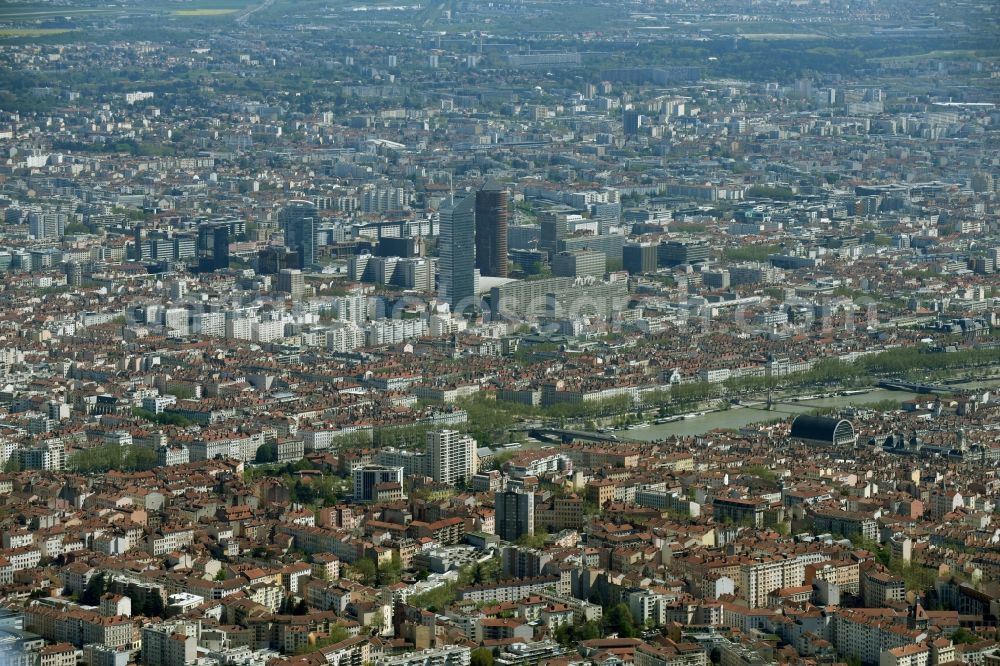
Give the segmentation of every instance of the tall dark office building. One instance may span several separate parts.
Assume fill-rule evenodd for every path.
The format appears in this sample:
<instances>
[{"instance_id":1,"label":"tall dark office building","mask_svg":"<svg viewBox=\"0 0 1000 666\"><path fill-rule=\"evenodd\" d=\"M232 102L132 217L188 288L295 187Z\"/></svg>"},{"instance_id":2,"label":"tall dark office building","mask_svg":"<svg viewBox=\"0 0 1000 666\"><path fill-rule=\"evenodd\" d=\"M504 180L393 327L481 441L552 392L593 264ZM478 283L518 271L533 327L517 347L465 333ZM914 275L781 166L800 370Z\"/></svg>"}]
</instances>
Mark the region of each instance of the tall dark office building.
<instances>
[{"instance_id":1,"label":"tall dark office building","mask_svg":"<svg viewBox=\"0 0 1000 666\"><path fill-rule=\"evenodd\" d=\"M569 236L569 221L565 214L548 211L544 211L539 215L540 229L540 240L539 247L552 253L556 252L559 248L557 246L559 241Z\"/></svg>"},{"instance_id":2,"label":"tall dark office building","mask_svg":"<svg viewBox=\"0 0 1000 666\"><path fill-rule=\"evenodd\" d=\"M198 267L199 272L210 272L229 267L229 237L230 228L228 224L209 224L198 225L197 247Z\"/></svg>"},{"instance_id":3,"label":"tall dark office building","mask_svg":"<svg viewBox=\"0 0 1000 666\"><path fill-rule=\"evenodd\" d=\"M509 193L499 183L489 182L476 193L475 219L476 233L476 266L483 276L508 277L507 252L508 206Z\"/></svg>"},{"instance_id":4,"label":"tall dark office building","mask_svg":"<svg viewBox=\"0 0 1000 666\"><path fill-rule=\"evenodd\" d=\"M651 243L628 243L623 247L622 256L622 260L623 268L631 274L637 274L655 272L657 268L658 254L658 245Z\"/></svg>"},{"instance_id":5,"label":"tall dark office building","mask_svg":"<svg viewBox=\"0 0 1000 666\"><path fill-rule=\"evenodd\" d=\"M439 297L452 307L455 312L465 309L477 303L475 289L475 208L476 198L474 194L452 203L440 211L439 268Z\"/></svg>"},{"instance_id":6,"label":"tall dark office building","mask_svg":"<svg viewBox=\"0 0 1000 666\"><path fill-rule=\"evenodd\" d=\"M68 285L73 286L81 286L82 284L84 271L83 270L83 265L77 261L72 261L65 264L64 270L66 275Z\"/></svg>"},{"instance_id":7,"label":"tall dark office building","mask_svg":"<svg viewBox=\"0 0 1000 666\"><path fill-rule=\"evenodd\" d=\"M622 111L623 132L625 136L637 136L642 123L642 115L638 110L630 109L626 109Z\"/></svg>"},{"instance_id":8,"label":"tall dark office building","mask_svg":"<svg viewBox=\"0 0 1000 666\"><path fill-rule=\"evenodd\" d=\"M268 246L261 250L258 256L258 260L257 269L259 273L264 274L277 275L282 269L294 268L300 265L300 261L296 252L291 251L284 247L274 246Z\"/></svg>"},{"instance_id":9,"label":"tall dark office building","mask_svg":"<svg viewBox=\"0 0 1000 666\"><path fill-rule=\"evenodd\" d=\"M298 263L294 268L305 269L311 268L315 262L316 232L319 221L317 207L310 201L296 200L291 202L279 213L279 222L284 235L284 245L291 251L297 253Z\"/></svg>"},{"instance_id":10,"label":"tall dark office building","mask_svg":"<svg viewBox=\"0 0 1000 666\"><path fill-rule=\"evenodd\" d=\"M133 228L133 243L134 247L133 252L133 260L140 261L144 258L143 253L143 246L145 238L145 230L143 224L139 223Z\"/></svg>"},{"instance_id":11,"label":"tall dark office building","mask_svg":"<svg viewBox=\"0 0 1000 666\"><path fill-rule=\"evenodd\" d=\"M509 541L515 541L523 535L532 535L534 531L534 494L530 492L522 492L518 490L508 490L495 493L495 531L500 538Z\"/></svg>"},{"instance_id":12,"label":"tall dark office building","mask_svg":"<svg viewBox=\"0 0 1000 666\"><path fill-rule=\"evenodd\" d=\"M708 261L710 249L706 241L675 241L661 241L658 247L658 266L672 267L682 264L692 264Z\"/></svg>"},{"instance_id":13,"label":"tall dark office building","mask_svg":"<svg viewBox=\"0 0 1000 666\"><path fill-rule=\"evenodd\" d=\"M421 256L423 251L423 247L421 239L414 237L382 237L378 241L374 254L380 257L395 257L412 258Z\"/></svg>"}]
</instances>

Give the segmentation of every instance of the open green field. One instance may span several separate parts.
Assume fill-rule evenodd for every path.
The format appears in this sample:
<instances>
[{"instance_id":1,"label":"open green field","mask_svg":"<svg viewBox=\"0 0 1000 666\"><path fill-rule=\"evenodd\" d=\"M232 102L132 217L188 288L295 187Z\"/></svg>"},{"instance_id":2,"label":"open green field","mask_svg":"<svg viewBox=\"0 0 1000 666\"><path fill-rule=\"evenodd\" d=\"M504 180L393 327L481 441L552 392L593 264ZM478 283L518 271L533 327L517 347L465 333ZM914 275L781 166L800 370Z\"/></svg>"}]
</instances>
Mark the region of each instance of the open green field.
<instances>
[{"instance_id":1,"label":"open green field","mask_svg":"<svg viewBox=\"0 0 1000 666\"><path fill-rule=\"evenodd\" d=\"M981 55L972 50L957 50L953 51L939 50L920 54L874 58L870 58L874 62L902 62L926 60L930 59L947 60L971 60Z\"/></svg>"},{"instance_id":2,"label":"open green field","mask_svg":"<svg viewBox=\"0 0 1000 666\"><path fill-rule=\"evenodd\" d=\"M115 15L161 13L168 13L180 16L215 16L233 13L256 3L252 0L191 0L183 2L164 2L160 0L149 0L126 6L61 7L42 3L13 3L0 0L0 21L25 20L70 17L83 17L91 15Z\"/></svg>"},{"instance_id":3,"label":"open green field","mask_svg":"<svg viewBox=\"0 0 1000 666\"><path fill-rule=\"evenodd\" d=\"M177 1L145 0L138 5L143 9L180 16L199 16L203 17L222 16L239 12L260 4L264 0L191 0Z\"/></svg>"},{"instance_id":4,"label":"open green field","mask_svg":"<svg viewBox=\"0 0 1000 666\"><path fill-rule=\"evenodd\" d=\"M214 16L218 16L235 13L238 10L234 8L225 9L221 8L201 8L199 9L185 9L175 10L172 14L179 16L197 17Z\"/></svg>"},{"instance_id":5,"label":"open green field","mask_svg":"<svg viewBox=\"0 0 1000 666\"><path fill-rule=\"evenodd\" d=\"M76 31L74 29L64 28L0 28L0 38L35 37L45 37L67 33Z\"/></svg>"},{"instance_id":6,"label":"open green field","mask_svg":"<svg viewBox=\"0 0 1000 666\"><path fill-rule=\"evenodd\" d=\"M740 39L755 40L806 40L825 39L824 36L813 33L745 33L740 35Z\"/></svg>"},{"instance_id":7,"label":"open green field","mask_svg":"<svg viewBox=\"0 0 1000 666\"><path fill-rule=\"evenodd\" d=\"M12 5L11 4L0 5L0 20L26 20L62 17L69 17L85 15L104 14L119 11L115 9L87 8L65 8L53 10L51 6Z\"/></svg>"}]
</instances>

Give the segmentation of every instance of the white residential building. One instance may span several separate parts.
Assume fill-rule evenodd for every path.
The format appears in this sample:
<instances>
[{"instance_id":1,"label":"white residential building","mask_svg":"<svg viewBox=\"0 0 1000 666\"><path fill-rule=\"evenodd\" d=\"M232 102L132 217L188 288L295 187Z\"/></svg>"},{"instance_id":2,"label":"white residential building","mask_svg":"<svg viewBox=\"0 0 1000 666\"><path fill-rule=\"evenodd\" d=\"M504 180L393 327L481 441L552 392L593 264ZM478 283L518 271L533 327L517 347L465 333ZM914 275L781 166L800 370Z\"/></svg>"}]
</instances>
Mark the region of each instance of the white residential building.
<instances>
[{"instance_id":1,"label":"white residential building","mask_svg":"<svg viewBox=\"0 0 1000 666\"><path fill-rule=\"evenodd\" d=\"M436 482L453 485L460 480L467 480L478 471L478 459L476 449L476 440L453 430L435 430L427 433L427 453L430 459L430 475Z\"/></svg>"}]
</instances>

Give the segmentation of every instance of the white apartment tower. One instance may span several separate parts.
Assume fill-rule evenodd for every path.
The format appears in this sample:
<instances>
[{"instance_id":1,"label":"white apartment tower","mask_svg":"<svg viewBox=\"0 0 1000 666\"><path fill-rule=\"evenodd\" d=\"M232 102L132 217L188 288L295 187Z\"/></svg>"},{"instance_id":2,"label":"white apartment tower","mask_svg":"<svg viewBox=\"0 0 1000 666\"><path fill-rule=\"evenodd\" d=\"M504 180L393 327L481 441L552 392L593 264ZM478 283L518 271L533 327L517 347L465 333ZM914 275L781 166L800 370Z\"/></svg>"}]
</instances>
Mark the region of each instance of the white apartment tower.
<instances>
[{"instance_id":1,"label":"white apartment tower","mask_svg":"<svg viewBox=\"0 0 1000 666\"><path fill-rule=\"evenodd\" d=\"M478 469L478 461L475 440L456 431L447 429L427 432L427 454L429 458L430 475L437 483L454 484L460 480L468 480Z\"/></svg>"}]
</instances>

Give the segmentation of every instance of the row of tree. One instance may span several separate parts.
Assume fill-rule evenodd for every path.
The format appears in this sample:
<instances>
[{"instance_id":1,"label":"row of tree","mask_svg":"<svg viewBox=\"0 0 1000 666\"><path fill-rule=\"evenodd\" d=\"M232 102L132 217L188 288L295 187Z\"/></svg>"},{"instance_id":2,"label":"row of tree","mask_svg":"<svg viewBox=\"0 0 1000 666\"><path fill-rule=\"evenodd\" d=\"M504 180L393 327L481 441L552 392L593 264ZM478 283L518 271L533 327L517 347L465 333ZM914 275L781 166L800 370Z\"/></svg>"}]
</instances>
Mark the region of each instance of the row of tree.
<instances>
[{"instance_id":1,"label":"row of tree","mask_svg":"<svg viewBox=\"0 0 1000 666\"><path fill-rule=\"evenodd\" d=\"M620 638L631 638L639 636L641 627L637 625L634 617L626 603L619 603L604 610L601 621L585 621L559 627L556 632L556 640L565 645L574 645L580 641L598 638L614 633Z\"/></svg>"},{"instance_id":2,"label":"row of tree","mask_svg":"<svg viewBox=\"0 0 1000 666\"><path fill-rule=\"evenodd\" d=\"M99 473L113 470L130 471L145 471L157 466L157 456L155 451L146 447L130 445L126 447L116 443L111 443L96 447L82 450L73 454L67 462L69 469L83 473Z\"/></svg>"},{"instance_id":3,"label":"row of tree","mask_svg":"<svg viewBox=\"0 0 1000 666\"><path fill-rule=\"evenodd\" d=\"M148 617L167 617L167 609L160 594L158 589L141 589L133 583L129 583L117 592L130 598L132 614ZM97 572L89 580L84 590L80 596L80 603L89 606L99 606L101 598L112 589L111 582L104 572Z\"/></svg>"}]
</instances>

